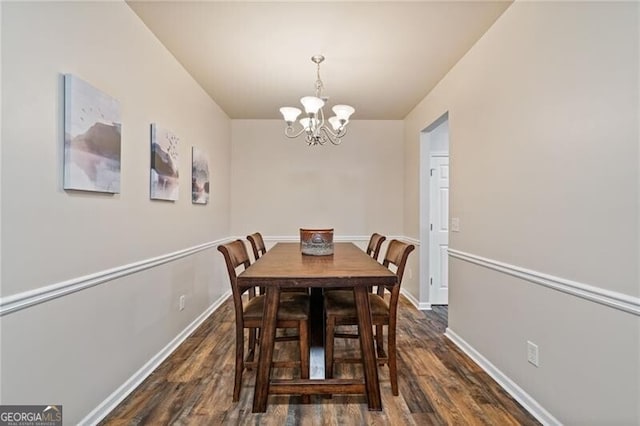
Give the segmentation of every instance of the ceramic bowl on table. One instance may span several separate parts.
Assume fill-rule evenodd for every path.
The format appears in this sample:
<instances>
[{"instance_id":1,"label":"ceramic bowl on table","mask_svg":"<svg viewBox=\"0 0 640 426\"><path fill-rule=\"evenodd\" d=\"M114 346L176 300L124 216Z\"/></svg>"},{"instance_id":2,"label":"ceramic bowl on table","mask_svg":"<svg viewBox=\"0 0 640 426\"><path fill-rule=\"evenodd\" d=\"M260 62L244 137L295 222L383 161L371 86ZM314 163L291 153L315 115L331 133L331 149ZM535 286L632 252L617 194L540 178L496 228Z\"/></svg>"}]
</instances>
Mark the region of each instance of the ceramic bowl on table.
<instances>
[{"instance_id":1,"label":"ceramic bowl on table","mask_svg":"<svg viewBox=\"0 0 640 426\"><path fill-rule=\"evenodd\" d=\"M328 255L332 255L334 251L333 239L334 229L332 228L318 229L300 228L300 245L302 254L319 256Z\"/></svg>"}]
</instances>

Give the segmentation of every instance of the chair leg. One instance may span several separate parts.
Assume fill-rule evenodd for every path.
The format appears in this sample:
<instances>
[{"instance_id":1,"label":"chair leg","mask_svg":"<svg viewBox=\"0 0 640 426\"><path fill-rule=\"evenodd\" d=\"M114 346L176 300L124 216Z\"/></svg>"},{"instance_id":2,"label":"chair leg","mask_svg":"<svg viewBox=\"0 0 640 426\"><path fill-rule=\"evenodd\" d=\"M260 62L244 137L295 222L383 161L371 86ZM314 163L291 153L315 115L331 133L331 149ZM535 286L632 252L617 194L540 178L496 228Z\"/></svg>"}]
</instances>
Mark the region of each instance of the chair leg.
<instances>
[{"instance_id":1,"label":"chair leg","mask_svg":"<svg viewBox=\"0 0 640 426\"><path fill-rule=\"evenodd\" d=\"M300 321L298 329L299 335L300 359L300 365L301 379L309 379L310 367L309 328L308 321ZM302 403L306 404L310 404L310 395L302 395Z\"/></svg>"},{"instance_id":2,"label":"chair leg","mask_svg":"<svg viewBox=\"0 0 640 426\"><path fill-rule=\"evenodd\" d=\"M397 367L396 350L396 335L395 324L390 324L388 327L388 365L389 369L392 392L394 396L399 396L398 383Z\"/></svg>"},{"instance_id":3,"label":"chair leg","mask_svg":"<svg viewBox=\"0 0 640 426\"><path fill-rule=\"evenodd\" d=\"M333 378L334 350L334 342L335 322L335 318L327 315L326 322L325 349L325 378Z\"/></svg>"},{"instance_id":4,"label":"chair leg","mask_svg":"<svg viewBox=\"0 0 640 426\"><path fill-rule=\"evenodd\" d=\"M383 330L383 326L381 325L376 325L375 332L376 347L377 351L378 357L383 358L385 357L384 347Z\"/></svg>"},{"instance_id":5,"label":"chair leg","mask_svg":"<svg viewBox=\"0 0 640 426\"><path fill-rule=\"evenodd\" d=\"M235 370L234 385L233 396L232 401L235 402L239 401L240 392L242 384L242 375L244 367L244 329L240 327L236 327L236 351Z\"/></svg>"}]
</instances>

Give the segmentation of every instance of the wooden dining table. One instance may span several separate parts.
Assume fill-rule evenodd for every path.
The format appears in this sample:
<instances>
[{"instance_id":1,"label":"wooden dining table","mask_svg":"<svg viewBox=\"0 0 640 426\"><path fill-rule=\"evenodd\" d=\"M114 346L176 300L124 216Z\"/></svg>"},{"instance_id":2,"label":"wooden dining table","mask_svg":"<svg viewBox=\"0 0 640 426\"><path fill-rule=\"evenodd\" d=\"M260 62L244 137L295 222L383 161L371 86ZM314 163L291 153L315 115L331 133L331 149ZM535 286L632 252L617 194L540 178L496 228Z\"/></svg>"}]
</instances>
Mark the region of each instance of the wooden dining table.
<instances>
[{"instance_id":1,"label":"wooden dining table","mask_svg":"<svg viewBox=\"0 0 640 426\"><path fill-rule=\"evenodd\" d=\"M368 292L368 287L380 285L394 285L397 280L396 275L352 243L335 243L333 255L318 256L302 255L299 243L278 243L237 277L238 285L242 287L264 287L266 292L253 403L253 412L266 412L268 394L366 394L369 411L382 409ZM311 316L310 320L311 350L311 367L324 371L324 366L318 367L313 363L324 363L324 356L313 356L313 350L323 349L324 324L322 306L322 290L333 288L353 288L358 319L364 378L340 379L317 378L312 374L310 379L271 379L271 366L276 330L276 318L281 288L311 288Z\"/></svg>"}]
</instances>

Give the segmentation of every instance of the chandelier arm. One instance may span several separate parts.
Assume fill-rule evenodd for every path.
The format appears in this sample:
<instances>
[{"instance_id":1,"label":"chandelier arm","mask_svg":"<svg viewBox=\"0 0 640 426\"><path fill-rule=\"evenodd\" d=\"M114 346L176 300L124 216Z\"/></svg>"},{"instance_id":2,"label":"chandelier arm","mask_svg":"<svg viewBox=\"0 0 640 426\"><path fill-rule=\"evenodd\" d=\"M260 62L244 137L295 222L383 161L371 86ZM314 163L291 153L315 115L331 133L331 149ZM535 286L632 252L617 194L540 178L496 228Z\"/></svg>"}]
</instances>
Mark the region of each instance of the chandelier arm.
<instances>
[{"instance_id":1,"label":"chandelier arm","mask_svg":"<svg viewBox=\"0 0 640 426\"><path fill-rule=\"evenodd\" d=\"M303 127L299 132L295 133L293 126L287 126L285 129L284 133L286 137L291 138L296 138L306 131L305 130Z\"/></svg>"},{"instance_id":2,"label":"chandelier arm","mask_svg":"<svg viewBox=\"0 0 640 426\"><path fill-rule=\"evenodd\" d=\"M334 138L338 138L341 137L340 132L333 132L329 126L325 126L323 129L324 131L332 137Z\"/></svg>"},{"instance_id":3,"label":"chandelier arm","mask_svg":"<svg viewBox=\"0 0 640 426\"><path fill-rule=\"evenodd\" d=\"M341 143L341 139L342 135L339 136L331 131L328 127L323 127L319 130L322 132L322 137L326 143L327 140L331 142L334 145L340 145Z\"/></svg>"},{"instance_id":4,"label":"chandelier arm","mask_svg":"<svg viewBox=\"0 0 640 426\"><path fill-rule=\"evenodd\" d=\"M318 144L319 135L318 137L317 132L317 131L314 132L308 131L306 133L305 139L307 143L308 146L313 146Z\"/></svg>"},{"instance_id":5,"label":"chandelier arm","mask_svg":"<svg viewBox=\"0 0 640 426\"><path fill-rule=\"evenodd\" d=\"M324 130L330 134L333 138L338 139L342 138L347 132L347 130L346 125L344 125L338 129L339 130L334 132L329 126L324 126Z\"/></svg>"}]
</instances>

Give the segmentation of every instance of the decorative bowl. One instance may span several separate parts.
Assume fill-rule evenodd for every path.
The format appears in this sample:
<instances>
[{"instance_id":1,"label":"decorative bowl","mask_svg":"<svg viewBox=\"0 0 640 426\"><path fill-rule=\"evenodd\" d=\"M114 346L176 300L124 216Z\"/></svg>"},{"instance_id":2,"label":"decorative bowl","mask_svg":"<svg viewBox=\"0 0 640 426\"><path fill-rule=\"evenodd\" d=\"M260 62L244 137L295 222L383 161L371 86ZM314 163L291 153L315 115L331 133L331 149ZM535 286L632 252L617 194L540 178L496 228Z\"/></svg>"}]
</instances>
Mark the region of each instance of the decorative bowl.
<instances>
[{"instance_id":1,"label":"decorative bowl","mask_svg":"<svg viewBox=\"0 0 640 426\"><path fill-rule=\"evenodd\" d=\"M332 255L334 251L333 237L334 229L314 229L300 228L300 245L302 254L307 255L323 256L324 255Z\"/></svg>"}]
</instances>

